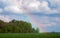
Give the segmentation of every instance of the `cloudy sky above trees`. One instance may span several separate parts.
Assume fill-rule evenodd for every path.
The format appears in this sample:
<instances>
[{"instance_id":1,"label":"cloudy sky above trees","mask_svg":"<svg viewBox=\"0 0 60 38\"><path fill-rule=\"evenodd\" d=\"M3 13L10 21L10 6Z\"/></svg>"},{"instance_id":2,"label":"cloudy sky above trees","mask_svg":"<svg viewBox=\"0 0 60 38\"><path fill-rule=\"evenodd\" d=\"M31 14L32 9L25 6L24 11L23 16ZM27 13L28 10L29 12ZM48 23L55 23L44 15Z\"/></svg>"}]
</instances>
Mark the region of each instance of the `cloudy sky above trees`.
<instances>
[{"instance_id":1,"label":"cloudy sky above trees","mask_svg":"<svg viewBox=\"0 0 60 38\"><path fill-rule=\"evenodd\" d=\"M50 31L60 32L60 0L0 0L0 20L2 20L6 22L8 22L12 20L12 19L21 20L28 21L26 22L31 22L33 27L35 27L33 28L40 27L38 28L42 31L40 32L52 32Z\"/></svg>"}]
</instances>

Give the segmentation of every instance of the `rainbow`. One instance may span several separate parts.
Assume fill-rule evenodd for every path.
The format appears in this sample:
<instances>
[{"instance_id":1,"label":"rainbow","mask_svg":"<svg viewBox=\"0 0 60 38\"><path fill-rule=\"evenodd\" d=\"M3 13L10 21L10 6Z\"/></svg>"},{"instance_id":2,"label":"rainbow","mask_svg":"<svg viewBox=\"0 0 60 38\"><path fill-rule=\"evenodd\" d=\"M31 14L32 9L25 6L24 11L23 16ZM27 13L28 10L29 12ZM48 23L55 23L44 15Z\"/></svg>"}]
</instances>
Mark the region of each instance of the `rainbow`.
<instances>
[{"instance_id":1,"label":"rainbow","mask_svg":"<svg viewBox=\"0 0 60 38\"><path fill-rule=\"evenodd\" d=\"M45 31L44 28L45 25L43 24L35 18L36 17L30 14L28 13L30 13L28 9L28 8L21 7L23 8L25 9L23 10L27 11L25 13L32 22L37 25L37 26L40 30L41 31ZM12 0L14 1L14 5L15 3L19 8L20 6L19 2L16 1L18 0ZM21 1L22 3L22 0Z\"/></svg>"}]
</instances>

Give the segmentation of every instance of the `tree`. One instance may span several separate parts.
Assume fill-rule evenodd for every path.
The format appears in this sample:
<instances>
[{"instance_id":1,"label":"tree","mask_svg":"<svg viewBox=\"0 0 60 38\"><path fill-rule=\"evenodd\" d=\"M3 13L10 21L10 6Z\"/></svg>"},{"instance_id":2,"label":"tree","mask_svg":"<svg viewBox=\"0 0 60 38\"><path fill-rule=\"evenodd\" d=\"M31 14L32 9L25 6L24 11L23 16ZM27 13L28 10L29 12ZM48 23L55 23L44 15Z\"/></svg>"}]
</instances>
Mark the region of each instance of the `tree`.
<instances>
[{"instance_id":1,"label":"tree","mask_svg":"<svg viewBox=\"0 0 60 38\"><path fill-rule=\"evenodd\" d=\"M36 33L39 33L39 28L36 28Z\"/></svg>"},{"instance_id":2,"label":"tree","mask_svg":"<svg viewBox=\"0 0 60 38\"><path fill-rule=\"evenodd\" d=\"M0 32L4 32L4 33L8 32L15 33L29 33L38 32L38 28L36 31L34 28L33 29L31 23L24 21L13 20L9 22L8 23L0 20Z\"/></svg>"},{"instance_id":3,"label":"tree","mask_svg":"<svg viewBox=\"0 0 60 38\"><path fill-rule=\"evenodd\" d=\"M0 28L4 28L3 27L4 22L1 20L0 21Z\"/></svg>"}]
</instances>

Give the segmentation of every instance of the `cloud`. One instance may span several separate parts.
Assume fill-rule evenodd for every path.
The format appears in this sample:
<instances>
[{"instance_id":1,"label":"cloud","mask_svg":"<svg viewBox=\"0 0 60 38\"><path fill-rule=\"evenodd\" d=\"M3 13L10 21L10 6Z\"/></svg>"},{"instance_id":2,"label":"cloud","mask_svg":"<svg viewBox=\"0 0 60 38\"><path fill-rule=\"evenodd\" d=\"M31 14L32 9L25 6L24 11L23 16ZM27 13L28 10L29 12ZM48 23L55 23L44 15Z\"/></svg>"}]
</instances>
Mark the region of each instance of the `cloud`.
<instances>
[{"instance_id":1,"label":"cloud","mask_svg":"<svg viewBox=\"0 0 60 38\"><path fill-rule=\"evenodd\" d=\"M0 3L4 4L6 6L11 5L15 5L15 1L13 0L0 0ZM13 3L13 1L14 1L14 2Z\"/></svg>"},{"instance_id":2,"label":"cloud","mask_svg":"<svg viewBox=\"0 0 60 38\"><path fill-rule=\"evenodd\" d=\"M58 13L58 10L54 9L52 9L49 7L49 3L48 2L43 0L43 1L34 0L34 1L28 3L25 8L27 8L26 12L27 11L30 12L31 11L37 13L35 12L39 13L38 12L42 13L42 12L46 14L51 14ZM28 2L28 1L27 0L27 2Z\"/></svg>"},{"instance_id":3,"label":"cloud","mask_svg":"<svg viewBox=\"0 0 60 38\"><path fill-rule=\"evenodd\" d=\"M0 7L0 13L4 12L3 11L2 7L1 9Z\"/></svg>"},{"instance_id":4,"label":"cloud","mask_svg":"<svg viewBox=\"0 0 60 38\"><path fill-rule=\"evenodd\" d=\"M46 14L52 14L57 13L59 12L55 9L51 9L49 6L49 3L46 1L42 1L40 6L39 9L40 7L40 12L42 12Z\"/></svg>"},{"instance_id":5,"label":"cloud","mask_svg":"<svg viewBox=\"0 0 60 38\"><path fill-rule=\"evenodd\" d=\"M59 11L57 12L60 12L60 0L47 0L50 2L50 6L54 8L51 9L55 9Z\"/></svg>"},{"instance_id":6,"label":"cloud","mask_svg":"<svg viewBox=\"0 0 60 38\"><path fill-rule=\"evenodd\" d=\"M57 7L57 9L52 9L49 7L49 3L45 0L41 1L37 0L1 0L0 3L1 1L4 5L5 3L5 9L4 7L5 11L10 11L14 13L19 13L32 12L30 11L34 12L38 13L38 12L42 13L49 14L59 13L60 8L59 11ZM50 3L53 4L57 5L58 4L59 7L58 1L59 3L59 0L50 0L52 1L49 0ZM53 6L53 5L52 4L52 6ZM26 9L25 10L25 8L26 8Z\"/></svg>"},{"instance_id":7,"label":"cloud","mask_svg":"<svg viewBox=\"0 0 60 38\"><path fill-rule=\"evenodd\" d=\"M8 16L0 15L0 20L4 20L2 21L7 22L11 21L10 17Z\"/></svg>"},{"instance_id":8,"label":"cloud","mask_svg":"<svg viewBox=\"0 0 60 38\"><path fill-rule=\"evenodd\" d=\"M59 24L60 23L59 19L60 21L60 18L58 17L52 17L46 16L44 17L40 17L40 22L46 26L44 27L51 26L55 26Z\"/></svg>"},{"instance_id":9,"label":"cloud","mask_svg":"<svg viewBox=\"0 0 60 38\"><path fill-rule=\"evenodd\" d=\"M54 14L54 13L59 13L58 7L57 9L51 9L51 7L49 7L49 3L47 1L44 0L43 1L38 1L38 0L0 0L0 2L4 3L6 6L4 8L4 10L9 12L17 13L17 14L25 13L25 11L26 11L29 13L32 11L33 12L33 11L37 13L39 11L39 13L44 13L44 14ZM50 23L50 21L49 20L51 20L51 18L50 17L43 17L43 19L41 18L41 21L43 21L44 23L52 24L52 23ZM50 4L53 6L53 5L56 5L57 4L59 6L58 2L59 3L59 0L49 0ZM54 19L54 16L52 20ZM27 8L26 10L25 8ZM54 21L56 21L55 19ZM13 2L14 1L14 2ZM37 12L36 11L37 11ZM54 24L54 23L53 24Z\"/></svg>"},{"instance_id":10,"label":"cloud","mask_svg":"<svg viewBox=\"0 0 60 38\"><path fill-rule=\"evenodd\" d=\"M22 13L24 11L22 9L18 9L20 8L16 6L7 6L3 9L6 11L16 13Z\"/></svg>"},{"instance_id":11,"label":"cloud","mask_svg":"<svg viewBox=\"0 0 60 38\"><path fill-rule=\"evenodd\" d=\"M60 19L59 17L48 17L48 20L45 20L48 22L43 23L47 26L55 26L60 23L60 21L57 19Z\"/></svg>"},{"instance_id":12,"label":"cloud","mask_svg":"<svg viewBox=\"0 0 60 38\"><path fill-rule=\"evenodd\" d=\"M48 0L51 4L52 5L60 5L59 2L60 4L60 0Z\"/></svg>"},{"instance_id":13,"label":"cloud","mask_svg":"<svg viewBox=\"0 0 60 38\"><path fill-rule=\"evenodd\" d=\"M17 2L16 4L17 0L0 0L0 2L3 6L4 11L6 11L14 13L22 13L23 11L20 7L20 5L19 7Z\"/></svg>"},{"instance_id":14,"label":"cloud","mask_svg":"<svg viewBox=\"0 0 60 38\"><path fill-rule=\"evenodd\" d=\"M27 5L28 9L33 10L39 10L40 2L38 1L34 1L30 3L29 3L28 7Z\"/></svg>"}]
</instances>

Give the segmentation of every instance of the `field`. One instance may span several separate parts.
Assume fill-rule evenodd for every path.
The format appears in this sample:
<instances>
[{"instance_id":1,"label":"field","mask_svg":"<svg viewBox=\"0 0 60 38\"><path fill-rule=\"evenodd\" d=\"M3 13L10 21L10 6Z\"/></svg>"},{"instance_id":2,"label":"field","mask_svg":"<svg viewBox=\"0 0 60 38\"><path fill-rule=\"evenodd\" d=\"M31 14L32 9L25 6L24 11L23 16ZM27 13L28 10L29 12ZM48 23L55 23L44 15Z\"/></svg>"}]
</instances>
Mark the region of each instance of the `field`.
<instances>
[{"instance_id":1,"label":"field","mask_svg":"<svg viewBox=\"0 0 60 38\"><path fill-rule=\"evenodd\" d=\"M60 38L60 34L53 34L41 33L40 34L34 33L0 33L0 38Z\"/></svg>"}]
</instances>

